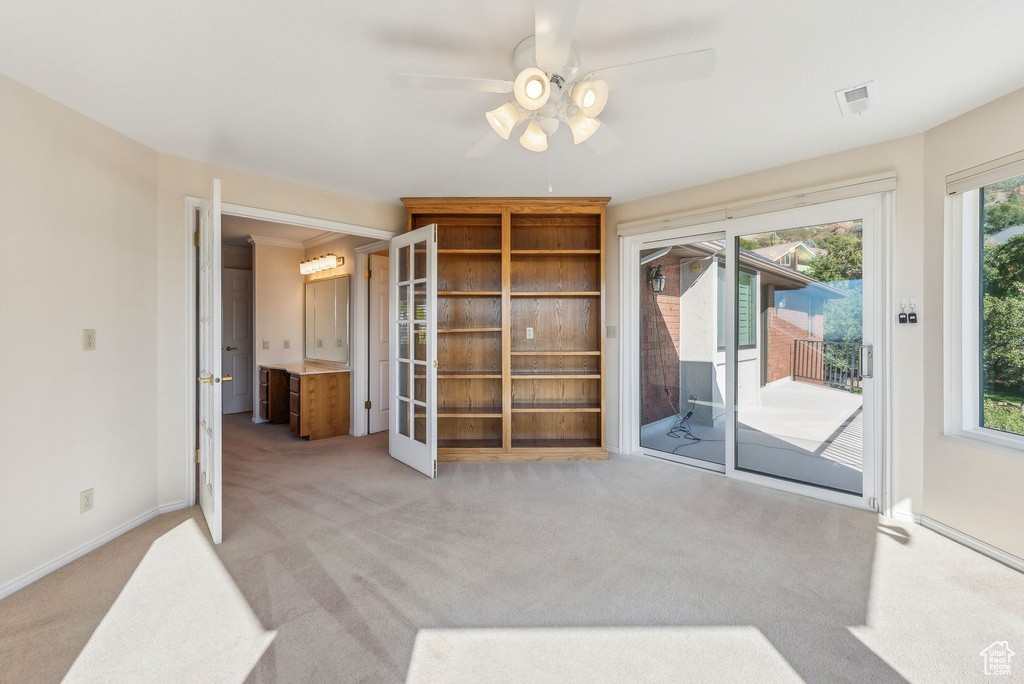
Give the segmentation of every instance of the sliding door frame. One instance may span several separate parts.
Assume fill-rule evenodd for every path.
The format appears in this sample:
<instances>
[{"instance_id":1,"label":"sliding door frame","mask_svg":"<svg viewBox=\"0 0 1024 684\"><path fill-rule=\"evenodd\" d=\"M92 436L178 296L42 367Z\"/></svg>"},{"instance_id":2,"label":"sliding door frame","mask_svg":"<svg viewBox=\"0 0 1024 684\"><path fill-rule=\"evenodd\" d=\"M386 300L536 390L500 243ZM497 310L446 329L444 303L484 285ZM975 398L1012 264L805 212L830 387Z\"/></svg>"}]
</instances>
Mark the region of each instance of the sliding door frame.
<instances>
[{"instance_id":1,"label":"sliding door frame","mask_svg":"<svg viewBox=\"0 0 1024 684\"><path fill-rule=\"evenodd\" d=\"M889 296L892 280L891 252L893 207L892 190L882 192L733 218L724 211L707 214L708 222L695 223L682 216L677 226L666 220L650 231L620 236L620 290L622 303L620 361L624 380L620 387L621 414L620 441L622 453L661 458L666 454L640 447L640 317L641 269L639 262L641 250L725 234L726 251L726 393L725 468L692 458L670 459L681 464L786 491L891 515L893 504L892 497L891 428L889 419L892 394L891 379L892 317L894 310ZM863 494L857 495L736 469L736 339L735 334L737 261L734 244L740 235L854 219L864 219L865 230L864 255L868 270L865 274L865 310L870 309L871 321L865 321L866 341L874 345L874 369L870 401L865 404L865 452Z\"/></svg>"}]
</instances>

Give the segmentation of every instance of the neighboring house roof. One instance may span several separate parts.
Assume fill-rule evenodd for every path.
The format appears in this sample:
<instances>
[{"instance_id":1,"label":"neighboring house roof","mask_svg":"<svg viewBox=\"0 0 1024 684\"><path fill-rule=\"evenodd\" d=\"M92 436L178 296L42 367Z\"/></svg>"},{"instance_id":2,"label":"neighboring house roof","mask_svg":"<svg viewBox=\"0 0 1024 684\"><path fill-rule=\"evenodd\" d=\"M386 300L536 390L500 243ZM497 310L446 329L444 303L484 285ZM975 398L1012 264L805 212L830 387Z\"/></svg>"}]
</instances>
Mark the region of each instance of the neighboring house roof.
<instances>
[{"instance_id":1,"label":"neighboring house roof","mask_svg":"<svg viewBox=\"0 0 1024 684\"><path fill-rule=\"evenodd\" d=\"M1020 234L1024 233L1024 226L1011 226L990 235L986 239L998 244L1004 244L1010 239Z\"/></svg>"},{"instance_id":2,"label":"neighboring house roof","mask_svg":"<svg viewBox=\"0 0 1024 684\"><path fill-rule=\"evenodd\" d=\"M809 246L802 241L794 241L751 250L760 256L772 261L777 261L786 254L796 249L800 248L811 256L813 256L824 250L818 250Z\"/></svg>"},{"instance_id":3,"label":"neighboring house roof","mask_svg":"<svg viewBox=\"0 0 1024 684\"><path fill-rule=\"evenodd\" d=\"M770 273L779 278L787 281L796 289L807 289L816 296L828 299L848 297L847 293L819 281L802 272L780 264L751 250L740 248L740 265L749 269ZM723 242L715 240L687 245L693 249L704 252L709 255L720 254L724 249Z\"/></svg>"}]
</instances>

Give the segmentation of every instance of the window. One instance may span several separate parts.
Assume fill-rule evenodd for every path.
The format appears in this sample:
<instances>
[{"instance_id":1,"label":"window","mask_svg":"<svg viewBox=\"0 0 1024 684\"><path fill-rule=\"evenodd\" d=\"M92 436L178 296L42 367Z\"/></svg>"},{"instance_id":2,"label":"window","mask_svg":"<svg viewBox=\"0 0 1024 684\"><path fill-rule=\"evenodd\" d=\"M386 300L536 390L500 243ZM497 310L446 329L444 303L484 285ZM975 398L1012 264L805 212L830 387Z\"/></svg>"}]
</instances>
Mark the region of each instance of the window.
<instances>
[{"instance_id":1,"label":"window","mask_svg":"<svg viewBox=\"0 0 1024 684\"><path fill-rule=\"evenodd\" d=\"M787 266L792 266L792 252L788 252L783 255L779 261L780 265Z\"/></svg>"},{"instance_id":2,"label":"window","mask_svg":"<svg viewBox=\"0 0 1024 684\"><path fill-rule=\"evenodd\" d=\"M1024 435L1024 176L1019 176L981 187L977 192L980 209L978 237L979 309L978 325L980 333L979 386L979 426L1018 435Z\"/></svg>"},{"instance_id":3,"label":"window","mask_svg":"<svg viewBox=\"0 0 1024 684\"><path fill-rule=\"evenodd\" d=\"M944 379L945 388L944 433L1024 451L1024 152L946 177L948 194L945 250Z\"/></svg>"},{"instance_id":4,"label":"window","mask_svg":"<svg viewBox=\"0 0 1024 684\"><path fill-rule=\"evenodd\" d=\"M740 269L738 287L737 328L738 344L739 348L752 348L756 346L756 322L757 318L756 303L756 297L757 277L755 273L744 269ZM717 345L720 350L725 349L725 312L726 308L725 299L725 265L720 263L718 272L717 295Z\"/></svg>"}]
</instances>

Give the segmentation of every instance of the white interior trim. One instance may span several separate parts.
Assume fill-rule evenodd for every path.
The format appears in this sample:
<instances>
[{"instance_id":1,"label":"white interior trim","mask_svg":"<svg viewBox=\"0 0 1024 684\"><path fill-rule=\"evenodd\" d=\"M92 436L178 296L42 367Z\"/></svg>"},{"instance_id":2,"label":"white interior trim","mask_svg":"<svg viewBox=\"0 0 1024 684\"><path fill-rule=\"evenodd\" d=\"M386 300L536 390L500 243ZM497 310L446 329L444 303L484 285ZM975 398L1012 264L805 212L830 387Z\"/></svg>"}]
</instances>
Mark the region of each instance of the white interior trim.
<instances>
[{"instance_id":1,"label":"white interior trim","mask_svg":"<svg viewBox=\"0 0 1024 684\"><path fill-rule=\"evenodd\" d=\"M270 237L254 235L249 235L248 240L251 244L297 249L305 249L304 243L300 241L283 238Z\"/></svg>"},{"instance_id":2,"label":"white interior trim","mask_svg":"<svg viewBox=\"0 0 1024 684\"><path fill-rule=\"evenodd\" d=\"M958 194L1013 177L1024 175L1024 150L962 171L951 174L946 177L946 188L948 196Z\"/></svg>"},{"instance_id":3,"label":"white interior trim","mask_svg":"<svg viewBox=\"0 0 1024 684\"><path fill-rule=\"evenodd\" d=\"M185 508L190 504L183 500L153 508L73 549L17 577L0 587L0 599L4 598L68 564L123 534L157 516Z\"/></svg>"},{"instance_id":4,"label":"white interior trim","mask_svg":"<svg viewBox=\"0 0 1024 684\"><path fill-rule=\"evenodd\" d=\"M390 239L386 239L382 240L379 240L375 242L365 244L356 248L355 252L364 254L368 254L383 250L389 249L390 245Z\"/></svg>"},{"instance_id":5,"label":"white interior trim","mask_svg":"<svg viewBox=\"0 0 1024 684\"><path fill-rule=\"evenodd\" d=\"M1003 564L1019 572L1024 572L1024 559L1004 551L985 542L921 514L918 521L922 526L959 543L964 546Z\"/></svg>"},{"instance_id":6,"label":"white interior trim","mask_svg":"<svg viewBox=\"0 0 1024 684\"><path fill-rule=\"evenodd\" d=\"M325 231L382 239L390 239L393 233L386 230L322 219L229 203L222 203L222 214L286 224L317 229Z\"/></svg>"},{"instance_id":7,"label":"white interior trim","mask_svg":"<svg viewBox=\"0 0 1024 684\"><path fill-rule=\"evenodd\" d=\"M621 237L655 231L660 228L675 228L712 223L719 220L756 215L838 200L866 196L896 190L896 173L892 171L809 188L684 212L619 224L617 228L617 235Z\"/></svg>"},{"instance_id":8,"label":"white interior trim","mask_svg":"<svg viewBox=\"0 0 1024 684\"><path fill-rule=\"evenodd\" d=\"M352 342L353 360L363 359L364 363L352 363L352 424L351 435L362 436L368 434L368 409L363 408L368 399L369 347L366 333L355 336ZM391 240L379 240L356 248L354 273L355 291L355 309L365 323L364 331L369 332L369 283L365 275L369 267L369 255L380 250L389 248Z\"/></svg>"}]
</instances>

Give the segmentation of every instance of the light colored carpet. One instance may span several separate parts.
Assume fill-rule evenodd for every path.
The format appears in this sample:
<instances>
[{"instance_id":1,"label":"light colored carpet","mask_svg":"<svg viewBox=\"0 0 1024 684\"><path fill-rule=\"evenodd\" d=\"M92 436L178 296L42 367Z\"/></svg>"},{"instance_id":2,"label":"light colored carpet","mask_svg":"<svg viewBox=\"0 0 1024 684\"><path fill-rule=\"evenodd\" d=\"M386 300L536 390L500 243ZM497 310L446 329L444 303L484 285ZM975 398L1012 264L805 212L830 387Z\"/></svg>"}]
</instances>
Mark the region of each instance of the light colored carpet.
<instances>
[{"instance_id":1,"label":"light colored carpet","mask_svg":"<svg viewBox=\"0 0 1024 684\"><path fill-rule=\"evenodd\" d=\"M1024 659L1024 576L919 527L653 460L614 456L608 461L441 465L435 482L386 457L386 435L305 442L292 438L286 426L252 425L245 414L227 417L225 429L225 542L215 551L261 624L277 634L247 678L252 681L496 681L616 681L701 679L841 681L986 681L980 651L1002 639ZM154 540L197 514L194 509L162 516L0 602L0 681L57 681L67 672ZM1023 661L1002 681L1024 680ZM206 665L196 659L196 679Z\"/></svg>"}]
</instances>

